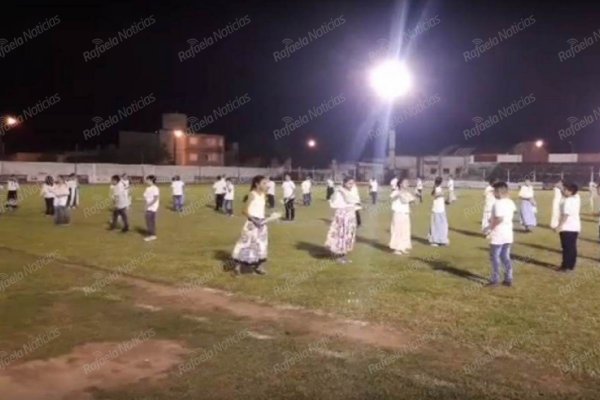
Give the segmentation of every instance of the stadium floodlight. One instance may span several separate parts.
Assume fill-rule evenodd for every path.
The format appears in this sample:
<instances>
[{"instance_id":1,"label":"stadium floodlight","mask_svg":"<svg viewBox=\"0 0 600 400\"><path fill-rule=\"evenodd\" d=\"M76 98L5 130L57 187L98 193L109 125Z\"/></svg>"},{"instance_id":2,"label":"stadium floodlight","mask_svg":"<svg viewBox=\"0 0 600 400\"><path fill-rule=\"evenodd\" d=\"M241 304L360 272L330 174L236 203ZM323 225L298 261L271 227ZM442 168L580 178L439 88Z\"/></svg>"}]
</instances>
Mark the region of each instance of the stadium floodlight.
<instances>
[{"instance_id":1,"label":"stadium floodlight","mask_svg":"<svg viewBox=\"0 0 600 400\"><path fill-rule=\"evenodd\" d=\"M310 148L315 148L317 144L316 141L317 140L311 139L310 138L307 142L307 146Z\"/></svg>"},{"instance_id":2,"label":"stadium floodlight","mask_svg":"<svg viewBox=\"0 0 600 400\"><path fill-rule=\"evenodd\" d=\"M13 126L18 124L19 123L18 119L12 116L6 116L5 119L5 124L8 126Z\"/></svg>"},{"instance_id":3,"label":"stadium floodlight","mask_svg":"<svg viewBox=\"0 0 600 400\"><path fill-rule=\"evenodd\" d=\"M369 74L369 78L371 86L376 93L381 97L390 101L407 94L411 88L412 84L412 79L409 71L405 64L398 60L390 59L382 62L374 67Z\"/></svg>"},{"instance_id":4,"label":"stadium floodlight","mask_svg":"<svg viewBox=\"0 0 600 400\"><path fill-rule=\"evenodd\" d=\"M173 132L174 136L178 138L182 137L184 133L183 132L182 130L174 130Z\"/></svg>"},{"instance_id":5,"label":"stadium floodlight","mask_svg":"<svg viewBox=\"0 0 600 400\"><path fill-rule=\"evenodd\" d=\"M544 146L544 141L542 140L536 140L535 142L535 146L538 148L540 148Z\"/></svg>"}]
</instances>

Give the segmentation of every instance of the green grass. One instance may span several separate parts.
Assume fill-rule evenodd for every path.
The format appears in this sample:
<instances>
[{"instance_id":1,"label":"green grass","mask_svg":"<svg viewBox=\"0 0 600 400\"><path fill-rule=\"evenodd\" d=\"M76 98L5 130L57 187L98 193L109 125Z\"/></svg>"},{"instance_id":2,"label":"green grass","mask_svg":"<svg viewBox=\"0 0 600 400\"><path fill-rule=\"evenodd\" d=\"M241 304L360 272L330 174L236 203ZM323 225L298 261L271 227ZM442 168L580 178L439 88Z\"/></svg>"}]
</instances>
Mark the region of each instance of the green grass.
<instances>
[{"instance_id":1,"label":"green grass","mask_svg":"<svg viewBox=\"0 0 600 400\"><path fill-rule=\"evenodd\" d=\"M298 207L295 224L272 224L267 277L245 276L235 279L222 271L222 264L237 239L243 222L240 199L246 187L239 185L234 218L216 214L206 204L212 204L209 187L189 187L186 194L190 212L183 216L170 212L169 189L163 186L158 222L158 240L147 244L135 230L125 235L105 230L110 211L104 209L107 186L82 187L82 207L74 213L72 226L56 227L42 213L42 200L34 195L26 196L18 212L0 215L0 272L11 276L50 252L60 260L117 270L124 268L135 276L177 284L202 284L273 303L288 303L397 327L418 337L436 334L414 352L399 355L397 360L376 373L369 373L367 368L380 360L381 350L339 341L331 341L327 348L349 355L341 359L316 355L306 358L285 373L253 379L251 371L264 371L285 359L286 352L298 352L310 345L312 339L276 333L269 341L245 340L210 361L209 367L182 377L174 376L159 393L139 384L120 393L97 393L98 398L124 399L137 398L165 399L246 397L253 398L446 398L450 399L485 398L551 398L557 387L592 399L600 386L597 375L600 370L600 321L597 317L598 265L597 221L585 214L577 273L569 276L558 275L550 266L556 266L560 258L558 235L542 226L530 234L517 233L513 251L516 261L514 288L485 289L480 285L489 274L486 240L479 235L481 192L459 191L459 201L448 208L451 247L435 249L423 244L428 228L430 201L413 209L414 249L410 257L396 257L387 250L391 214L387 201L363 211L363 222L351 265L339 266L328 259L322 247L332 213L320 188L315 194L315 203L311 208ZM65 353L74 345L90 341L130 339L131 333L152 327L162 337L186 341L192 349L214 343L246 327L248 322L217 314L210 316L211 323L202 325L165 311L150 313L135 308L127 287L112 283L92 297L66 289L92 283L95 275L67 269L53 260L0 293L0 349L13 349L49 326L64 326L64 335L30 355L36 359ZM137 186L130 215L133 227L143 227L142 189ZM550 192L538 192L541 224L549 223ZM277 327L265 327L274 333Z\"/></svg>"}]
</instances>

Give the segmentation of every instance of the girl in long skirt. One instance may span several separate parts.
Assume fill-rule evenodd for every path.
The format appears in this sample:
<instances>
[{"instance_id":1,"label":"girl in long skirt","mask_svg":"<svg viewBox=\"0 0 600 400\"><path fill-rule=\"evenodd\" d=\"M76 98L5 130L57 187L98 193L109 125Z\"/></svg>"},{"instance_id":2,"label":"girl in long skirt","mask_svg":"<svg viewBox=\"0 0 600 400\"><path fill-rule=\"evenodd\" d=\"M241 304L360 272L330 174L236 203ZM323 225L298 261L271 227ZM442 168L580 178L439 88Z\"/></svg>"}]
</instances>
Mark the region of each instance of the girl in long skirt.
<instances>
[{"instance_id":1,"label":"girl in long skirt","mask_svg":"<svg viewBox=\"0 0 600 400\"><path fill-rule=\"evenodd\" d=\"M45 205L45 215L50 216L54 216L54 179L51 175L47 176L43 185L41 189L41 194L44 199Z\"/></svg>"},{"instance_id":2,"label":"girl in long skirt","mask_svg":"<svg viewBox=\"0 0 600 400\"><path fill-rule=\"evenodd\" d=\"M351 262L346 256L353 250L355 241L357 225L356 212L360 201L353 192L353 188L356 184L352 178L345 178L341 187L336 189L329 205L336 210L326 238L325 245L336 258L339 263L344 264Z\"/></svg>"},{"instance_id":3,"label":"girl in long skirt","mask_svg":"<svg viewBox=\"0 0 600 400\"><path fill-rule=\"evenodd\" d=\"M553 229L557 228L559 224L561 211L560 210L563 197L562 193L563 187L563 182L559 181L554 187L553 191L552 210L550 226Z\"/></svg>"},{"instance_id":4,"label":"girl in long skirt","mask_svg":"<svg viewBox=\"0 0 600 400\"><path fill-rule=\"evenodd\" d=\"M411 240L410 204L415 201L415 197L410 193L407 179L402 179L399 183L398 187L393 190L390 197L392 201L392 206L393 214L391 226L391 237L389 247L393 250L395 254L400 255L407 254L412 247Z\"/></svg>"},{"instance_id":5,"label":"girl in long skirt","mask_svg":"<svg viewBox=\"0 0 600 400\"><path fill-rule=\"evenodd\" d=\"M430 231L428 237L431 246L443 246L449 244L448 231L448 222L445 209L445 196L442 187L442 178L438 176L435 180L433 189L431 193L434 198L433 203L431 218Z\"/></svg>"},{"instance_id":6,"label":"girl in long skirt","mask_svg":"<svg viewBox=\"0 0 600 400\"><path fill-rule=\"evenodd\" d=\"M526 232L530 232L532 227L537 227L537 219L536 215L537 211L537 206L534 195L534 190L531 184L530 180L526 180L524 184L521 187L519 193L519 197L521 200L521 222Z\"/></svg>"},{"instance_id":7,"label":"girl in long skirt","mask_svg":"<svg viewBox=\"0 0 600 400\"><path fill-rule=\"evenodd\" d=\"M232 254L232 258L235 264L234 274L240 274L242 266L251 266L254 272L261 275L266 273L262 267L262 264L267 261L268 249L268 229L266 223L265 216L266 196L268 189L268 180L263 176L254 176L251 185L251 189L245 209L243 212L247 219L243 226L241 236L235 245Z\"/></svg>"}]
</instances>

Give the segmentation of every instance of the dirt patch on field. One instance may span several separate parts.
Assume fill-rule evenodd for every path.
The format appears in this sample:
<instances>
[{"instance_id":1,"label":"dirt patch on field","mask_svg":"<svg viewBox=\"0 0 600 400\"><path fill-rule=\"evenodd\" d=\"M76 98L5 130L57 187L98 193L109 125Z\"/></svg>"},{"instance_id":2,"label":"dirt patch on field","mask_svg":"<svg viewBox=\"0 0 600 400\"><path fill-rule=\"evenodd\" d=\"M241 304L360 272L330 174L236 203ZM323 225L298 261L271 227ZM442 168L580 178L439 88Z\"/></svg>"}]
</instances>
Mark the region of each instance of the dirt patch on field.
<instances>
[{"instance_id":1,"label":"dirt patch on field","mask_svg":"<svg viewBox=\"0 0 600 400\"><path fill-rule=\"evenodd\" d=\"M411 343L410 336L406 333L386 326L360 321L344 319L323 313L302 309L288 309L267 304L262 304L238 298L229 293L213 289L199 287L193 290L186 289L184 294L179 288L171 286L128 277L123 279L135 289L137 299L141 302L156 307L173 308L187 312L207 312L222 311L237 317L247 318L253 321L275 323L281 327L285 332L293 332L297 334L313 334L317 336L334 336L339 339L353 341L374 346L397 350L405 348Z\"/></svg>"},{"instance_id":2,"label":"dirt patch on field","mask_svg":"<svg viewBox=\"0 0 600 400\"><path fill-rule=\"evenodd\" d=\"M164 340L146 340L138 343L128 342L115 343L111 342L89 343L75 347L70 353L46 360L34 360L9 366L4 370L0 370L0 399L36 400L93 399L93 390L113 390L142 381L149 384L155 383L167 376L168 371L181 361L188 352L180 343Z\"/></svg>"}]
</instances>

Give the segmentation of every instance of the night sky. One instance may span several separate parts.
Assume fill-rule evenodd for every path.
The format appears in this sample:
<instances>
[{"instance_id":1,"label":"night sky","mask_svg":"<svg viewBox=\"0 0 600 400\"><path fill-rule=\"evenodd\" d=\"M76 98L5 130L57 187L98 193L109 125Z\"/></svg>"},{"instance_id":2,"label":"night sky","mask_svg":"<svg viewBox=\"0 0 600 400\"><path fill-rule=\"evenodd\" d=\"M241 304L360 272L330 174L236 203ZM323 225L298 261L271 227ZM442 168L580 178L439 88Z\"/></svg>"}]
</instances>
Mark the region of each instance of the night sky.
<instances>
[{"instance_id":1,"label":"night sky","mask_svg":"<svg viewBox=\"0 0 600 400\"><path fill-rule=\"evenodd\" d=\"M375 140L367 139L384 107L367 84L367 70L389 46L391 29L399 23L400 9L404 9L406 36L400 53L414 75L414 91L395 105L397 154L432 154L450 145L502 150L519 141L544 138L553 152L568 152L572 143L576 151L600 151L599 122L594 121L562 141L558 132L588 114L600 105L600 36L592 36L600 27L600 6L597 2L418 1L410 1L403 6L393 1L301 1L233 1L57 2L3 3L0 38L6 39L0 65L2 80L0 114L18 114L57 93L61 100L26 119L23 124L4 135L8 151L71 150L115 143L118 130L154 131L160 127L160 113L181 111L199 120L240 97L251 98L202 128L203 132L225 134L227 142L239 141L242 157L292 157L295 164L322 164L333 158L343 161L372 156ZM498 115L498 110L532 93L536 100L465 141L464 130L474 127L473 118ZM94 126L93 117L105 119L150 94L156 100L120 120L89 141L84 139L83 131ZM95 58L86 60L83 53L93 50L99 38L104 42L136 23L143 28ZM275 140L274 132L285 125L284 119L300 120L309 110L329 101L325 112ZM333 28L297 48L287 59L273 55L288 46L325 24ZM495 44L499 31L530 17L536 22ZM25 32L52 18L61 21L19 45ZM190 48L190 38L204 46L193 57L180 61L179 53ZM482 56L465 61L464 52L475 49L474 39L481 39ZM574 57L560 60L559 53L574 46L580 50ZM319 147L310 151L305 145L307 138L316 138ZM229 31L215 41L215 32L224 29ZM591 37L584 49L570 39L580 42Z\"/></svg>"}]
</instances>

